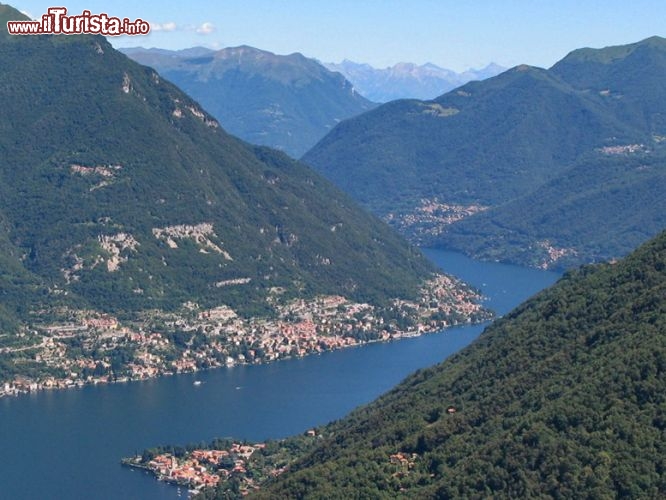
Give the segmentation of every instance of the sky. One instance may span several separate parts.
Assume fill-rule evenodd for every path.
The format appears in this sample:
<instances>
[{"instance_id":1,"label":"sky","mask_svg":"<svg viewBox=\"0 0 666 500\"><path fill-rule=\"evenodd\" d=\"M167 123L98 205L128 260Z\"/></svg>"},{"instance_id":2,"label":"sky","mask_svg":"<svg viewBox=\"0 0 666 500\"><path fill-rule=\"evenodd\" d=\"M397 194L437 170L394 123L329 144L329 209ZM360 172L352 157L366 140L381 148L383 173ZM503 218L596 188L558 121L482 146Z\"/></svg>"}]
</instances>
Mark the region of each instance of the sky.
<instances>
[{"instance_id":1,"label":"sky","mask_svg":"<svg viewBox=\"0 0 666 500\"><path fill-rule=\"evenodd\" d=\"M662 0L455 0L218 0L164 0L156 3L124 0L58 0L54 3L40 0L15 0L11 5L37 19L52 6L68 7L68 14L79 14L84 10L133 20L140 18L152 24L150 35L114 37L109 41L117 48L137 46L179 49L200 46L216 49L233 46L248 45L279 54L298 52L324 62L338 62L347 59L383 68L399 62L430 63L456 71L483 67L492 62L508 68L522 63L548 68L572 50L583 47L602 47L636 42L653 35L666 36L666 3Z\"/></svg>"}]
</instances>

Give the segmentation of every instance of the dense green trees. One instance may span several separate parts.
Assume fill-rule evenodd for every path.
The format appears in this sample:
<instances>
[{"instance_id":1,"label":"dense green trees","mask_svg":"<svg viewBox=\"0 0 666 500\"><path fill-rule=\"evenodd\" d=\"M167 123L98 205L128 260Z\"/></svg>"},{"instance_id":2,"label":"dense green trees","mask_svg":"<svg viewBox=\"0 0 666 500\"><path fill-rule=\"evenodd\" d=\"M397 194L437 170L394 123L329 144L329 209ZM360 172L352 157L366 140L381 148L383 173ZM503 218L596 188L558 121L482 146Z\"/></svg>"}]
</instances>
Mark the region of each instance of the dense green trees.
<instances>
[{"instance_id":1,"label":"dense green trees","mask_svg":"<svg viewBox=\"0 0 666 500\"><path fill-rule=\"evenodd\" d=\"M569 251L557 260L554 266L563 269L582 262L597 262L628 254L635 246L666 228L666 211L663 194L666 190L666 149L663 144L655 144L649 151L629 155L606 155L600 152L591 153L560 176L535 190L498 207L476 215L454 225L438 244L491 260L501 259L535 266L550 262L548 246Z\"/></svg>"},{"instance_id":2,"label":"dense green trees","mask_svg":"<svg viewBox=\"0 0 666 500\"><path fill-rule=\"evenodd\" d=\"M274 150L249 145L230 136L189 97L148 68L139 65L113 49L103 38L88 36L46 36L12 37L0 35L0 130L0 326L8 330L26 321L28 310L57 303L100 310L121 316L152 308L172 310L191 299L205 308L225 304L246 316L266 316L274 312L266 299L274 288L284 288L283 298L337 293L363 302L382 303L393 297L415 297L420 282L435 269L425 258L309 168ZM195 237L157 237L153 230L183 226L203 228L206 235ZM21 14L4 5L0 11L0 25ZM215 286L234 279L248 280L239 285Z\"/></svg>"},{"instance_id":3,"label":"dense green trees","mask_svg":"<svg viewBox=\"0 0 666 500\"><path fill-rule=\"evenodd\" d=\"M245 46L214 52L199 48L187 51L169 51L137 48L121 50L128 56L141 63L156 69L161 75L173 82L204 106L231 133L251 143L275 147L297 158L313 146L338 122L371 109L373 105L363 97L339 74L329 71L316 61L297 54L283 56ZM193 54L195 50L203 53Z\"/></svg>"},{"instance_id":4,"label":"dense green trees","mask_svg":"<svg viewBox=\"0 0 666 500\"><path fill-rule=\"evenodd\" d=\"M459 249L470 255L531 265L553 262L547 246L571 251L555 264L563 268L624 255L665 228L666 199L662 194L666 186L663 140L666 135L666 93L663 83L666 72L666 39L656 37L634 44L597 50L587 49L575 51L549 70L522 65L487 80L469 83L431 101L403 100L388 103L362 115L340 123L303 158L376 214L387 216L408 236L425 245ZM429 222L430 212L418 212L424 199L448 205L479 205L490 208L449 226L442 222ZM402 222L421 218L423 225ZM417 229L424 227L435 230L424 234Z\"/></svg>"},{"instance_id":5,"label":"dense green trees","mask_svg":"<svg viewBox=\"0 0 666 500\"><path fill-rule=\"evenodd\" d=\"M316 449L300 458L284 475L266 485L259 498L517 498L540 497L565 498L659 498L666 494L666 232L619 263L585 267L566 274L559 283L535 297L489 327L474 344L436 367L417 372L379 400L320 430L325 439ZM407 459L403 463L391 456L400 453ZM455 413L445 411L453 405Z\"/></svg>"}]
</instances>

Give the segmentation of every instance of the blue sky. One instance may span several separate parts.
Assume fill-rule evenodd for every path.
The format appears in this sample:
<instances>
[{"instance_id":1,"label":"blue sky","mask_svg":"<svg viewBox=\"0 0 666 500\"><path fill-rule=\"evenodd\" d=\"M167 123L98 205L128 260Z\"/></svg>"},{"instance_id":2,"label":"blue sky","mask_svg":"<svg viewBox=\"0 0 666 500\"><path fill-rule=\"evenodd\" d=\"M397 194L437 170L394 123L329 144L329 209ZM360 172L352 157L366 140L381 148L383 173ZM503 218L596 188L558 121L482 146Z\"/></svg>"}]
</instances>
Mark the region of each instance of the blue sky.
<instances>
[{"instance_id":1,"label":"blue sky","mask_svg":"<svg viewBox=\"0 0 666 500\"><path fill-rule=\"evenodd\" d=\"M299 52L326 62L338 62L345 58L383 68L398 62L432 63L458 71L495 62L507 67L522 63L548 67L574 49L582 47L601 47L635 42L653 35L666 36L666 2L654 0L467 0L345 0L333 1L311 0L202 0L147 2L123 0L58 0L54 2L35 0L14 0L13 6L38 18L51 6L66 6L71 14L80 14L85 8L94 14L105 13L118 17L141 18L151 23L153 30L149 36L122 37L111 40L115 47L141 46L177 49L198 46L217 48L246 44L280 54Z\"/></svg>"}]
</instances>

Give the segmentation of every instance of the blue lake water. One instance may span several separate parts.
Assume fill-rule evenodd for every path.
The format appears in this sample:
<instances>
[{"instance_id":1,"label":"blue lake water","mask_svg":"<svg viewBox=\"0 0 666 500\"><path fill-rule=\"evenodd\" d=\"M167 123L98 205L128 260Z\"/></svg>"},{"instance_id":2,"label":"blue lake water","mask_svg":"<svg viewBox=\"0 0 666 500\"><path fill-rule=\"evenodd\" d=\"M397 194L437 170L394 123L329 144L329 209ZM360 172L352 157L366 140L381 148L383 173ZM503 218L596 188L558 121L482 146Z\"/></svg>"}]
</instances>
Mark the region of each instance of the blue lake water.
<instances>
[{"instance_id":1,"label":"blue lake water","mask_svg":"<svg viewBox=\"0 0 666 500\"><path fill-rule=\"evenodd\" d=\"M120 467L119 459L155 445L210 441L214 437L232 436L252 440L284 437L344 416L355 407L369 402L395 385L416 369L434 365L472 342L482 330L482 325L450 329L445 332L388 343L376 344L258 366L243 366L141 382L41 393L0 400L0 498L21 499L175 499L186 494L141 472ZM503 315L533 294L555 282L559 274L500 264L478 262L455 253L426 249L425 254L442 268L482 290L488 298L486 305ZM204 383L194 387L193 380L200 380Z\"/></svg>"}]
</instances>

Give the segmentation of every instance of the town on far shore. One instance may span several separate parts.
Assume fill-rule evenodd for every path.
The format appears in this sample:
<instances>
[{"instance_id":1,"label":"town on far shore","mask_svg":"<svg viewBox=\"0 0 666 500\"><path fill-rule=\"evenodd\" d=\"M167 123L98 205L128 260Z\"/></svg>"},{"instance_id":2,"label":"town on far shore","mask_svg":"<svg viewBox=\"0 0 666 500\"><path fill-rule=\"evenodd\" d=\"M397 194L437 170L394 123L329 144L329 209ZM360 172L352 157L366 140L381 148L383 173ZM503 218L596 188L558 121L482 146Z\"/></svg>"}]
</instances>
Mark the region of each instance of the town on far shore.
<instances>
[{"instance_id":1,"label":"town on far shore","mask_svg":"<svg viewBox=\"0 0 666 500\"><path fill-rule=\"evenodd\" d=\"M176 312L167 312L156 310L144 311L131 321L119 321L116 317L89 310L60 309L40 312L49 322L35 321L32 327L12 336L0 335L0 362L6 368L0 379L0 397L42 390L144 379L238 364L257 364L378 341L386 341L438 331L451 326L489 320L493 314L482 305L480 294L454 278L438 273L424 285L417 301L395 300L383 308L351 301L339 295L318 296L311 299L298 299L280 303L281 289L273 290L275 318L242 318L225 304L208 310L188 301Z\"/></svg>"}]
</instances>

